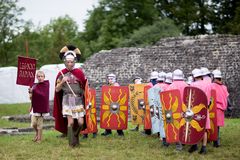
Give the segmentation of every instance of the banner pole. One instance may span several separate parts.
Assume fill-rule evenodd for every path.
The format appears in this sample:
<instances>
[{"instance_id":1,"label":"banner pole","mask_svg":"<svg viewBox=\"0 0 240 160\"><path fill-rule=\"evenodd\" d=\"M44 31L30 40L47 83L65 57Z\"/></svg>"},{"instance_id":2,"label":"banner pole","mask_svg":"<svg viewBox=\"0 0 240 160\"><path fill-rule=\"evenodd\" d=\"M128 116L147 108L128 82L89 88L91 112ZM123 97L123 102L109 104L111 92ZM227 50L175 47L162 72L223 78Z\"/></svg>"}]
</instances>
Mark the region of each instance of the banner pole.
<instances>
[{"instance_id":1,"label":"banner pole","mask_svg":"<svg viewBox=\"0 0 240 160\"><path fill-rule=\"evenodd\" d=\"M29 41L25 40L25 45L26 53L26 57L28 57L28 42Z\"/></svg>"}]
</instances>

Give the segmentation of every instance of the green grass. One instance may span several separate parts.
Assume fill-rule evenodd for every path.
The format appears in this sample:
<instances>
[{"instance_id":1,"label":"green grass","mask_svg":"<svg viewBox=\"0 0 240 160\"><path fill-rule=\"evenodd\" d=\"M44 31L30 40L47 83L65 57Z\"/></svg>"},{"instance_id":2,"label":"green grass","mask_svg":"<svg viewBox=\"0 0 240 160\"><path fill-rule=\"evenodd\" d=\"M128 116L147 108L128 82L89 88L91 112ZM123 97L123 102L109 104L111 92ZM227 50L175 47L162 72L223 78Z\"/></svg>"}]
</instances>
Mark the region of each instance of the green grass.
<instances>
[{"instance_id":1,"label":"green grass","mask_svg":"<svg viewBox=\"0 0 240 160\"><path fill-rule=\"evenodd\" d=\"M0 136L0 160L12 160L17 159L21 160L30 159L61 159L65 160L72 159L79 159L83 160L96 159L110 160L114 159L118 160L131 159L141 159L148 160L159 159L170 160L175 159L200 160L204 159L215 160L215 159L222 160L226 159L235 160L240 160L240 143L239 139L240 133L240 119L226 119L225 127L221 128L220 132L221 136L221 146L218 148L213 148L211 143L207 147L208 151L208 155L199 155L197 152L190 155L187 151L190 146L185 146L183 152L175 152L175 144L171 145L167 148L162 147L161 144L156 136L144 136L139 132L133 132L128 130L124 131L126 137L118 137L115 130L113 131L113 135L108 137L103 137L99 134L103 132L101 128L98 135L94 140L90 134L88 139L80 140L80 147L75 149L68 147L67 139L60 139L55 137L60 134L53 130L44 130L42 143L38 144L31 141L35 133L31 133L27 135L19 135L15 136L5 135ZM22 114L28 114L28 104L17 105L0 105L0 116ZM9 125L13 127L24 127L25 124L28 128L30 124L26 123L9 122L5 120L0 120L0 129L2 125L9 127ZM129 123L129 129L134 127Z\"/></svg>"},{"instance_id":2,"label":"green grass","mask_svg":"<svg viewBox=\"0 0 240 160\"><path fill-rule=\"evenodd\" d=\"M10 121L3 119L1 119L2 116L6 116L19 115L29 114L29 108L30 104L28 103L24 104L1 104L0 107L0 128L7 128L14 127L19 128L30 127L30 122L20 122ZM44 123L47 124L53 124L53 122L47 122L49 123Z\"/></svg>"},{"instance_id":3,"label":"green grass","mask_svg":"<svg viewBox=\"0 0 240 160\"><path fill-rule=\"evenodd\" d=\"M139 132L124 131L125 133L125 137L118 137L115 130L113 131L113 135L109 137L103 137L99 134L104 130L100 130L97 138L93 139L91 134L88 139L81 140L81 144L79 148L71 149L68 145L67 139L60 139L55 137L60 133L53 131L44 131L44 140L39 145L31 141L34 135L34 132L28 135L8 136L10 135L0 136L0 155L1 159L82 159L99 159L110 160L115 159L119 160L128 159L168 159L195 159L193 160L208 159L212 160L217 159L221 160L225 159L238 160L240 159L240 143L239 139L240 131L240 119L226 119L226 126L221 129L221 146L218 148L213 148L211 144L207 145L208 155L199 155L197 152L190 155L187 151L190 146L185 146L183 152L175 152L175 145L172 145L167 148L162 147L161 144L156 136L144 136ZM129 129L133 127L130 123Z\"/></svg>"},{"instance_id":4,"label":"green grass","mask_svg":"<svg viewBox=\"0 0 240 160\"><path fill-rule=\"evenodd\" d=\"M22 104L0 104L0 117L4 116L15 115L26 114L30 113L28 111L30 105L29 103L26 103Z\"/></svg>"},{"instance_id":5,"label":"green grass","mask_svg":"<svg viewBox=\"0 0 240 160\"><path fill-rule=\"evenodd\" d=\"M23 123L10 121L3 119L1 119L2 116L6 116L19 115L27 114L30 112L28 112L30 104L28 103L24 103L26 104L0 104L0 128L11 127L18 127L16 128L29 127L30 125L30 123Z\"/></svg>"}]
</instances>

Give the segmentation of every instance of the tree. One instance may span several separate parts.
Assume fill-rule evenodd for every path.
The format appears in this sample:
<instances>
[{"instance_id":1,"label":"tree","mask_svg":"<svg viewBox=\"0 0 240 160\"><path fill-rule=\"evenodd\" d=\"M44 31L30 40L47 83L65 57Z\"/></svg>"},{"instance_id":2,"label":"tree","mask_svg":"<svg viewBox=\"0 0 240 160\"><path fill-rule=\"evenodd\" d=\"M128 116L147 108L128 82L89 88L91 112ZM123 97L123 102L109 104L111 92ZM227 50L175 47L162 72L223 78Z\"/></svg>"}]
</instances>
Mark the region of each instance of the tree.
<instances>
[{"instance_id":1,"label":"tree","mask_svg":"<svg viewBox=\"0 0 240 160\"><path fill-rule=\"evenodd\" d=\"M175 24L182 26L184 34L189 35L206 34L210 32L207 28L207 24L208 26L210 22L210 17L212 16L213 12L213 11L210 6L209 1L210 0L180 0L176 1L172 0L156 0L156 5L158 9L161 16L163 17L167 17L173 20L174 20Z\"/></svg>"},{"instance_id":2,"label":"tree","mask_svg":"<svg viewBox=\"0 0 240 160\"><path fill-rule=\"evenodd\" d=\"M125 47L144 47L148 45L152 45L158 41L162 38L166 37L170 37L179 36L181 33L180 29L176 26L172 20L166 18L155 22L153 25L145 26L142 27L137 30L136 30L127 38L122 41L124 42L121 42L120 46Z\"/></svg>"},{"instance_id":3,"label":"tree","mask_svg":"<svg viewBox=\"0 0 240 160\"><path fill-rule=\"evenodd\" d=\"M59 62L59 59L58 54L60 50L64 45L71 44L77 45L78 41L78 27L75 21L67 15L63 17L59 17L50 21L50 24L44 26L40 33L41 35L40 40L44 42L46 42L41 47L45 48L44 53L45 51L45 56L41 58L43 62L54 63Z\"/></svg>"},{"instance_id":4,"label":"tree","mask_svg":"<svg viewBox=\"0 0 240 160\"><path fill-rule=\"evenodd\" d=\"M103 49L109 49L113 48L118 47L119 43L129 35L135 30L136 30L142 26L146 25L150 25L154 23L154 21L158 19L158 13L154 5L154 0L141 0L137 1L121 0L102 0L97 8L92 11L90 16L86 23L86 31L82 35L85 41L87 41L89 45L88 50L95 52L99 51Z\"/></svg>"},{"instance_id":5,"label":"tree","mask_svg":"<svg viewBox=\"0 0 240 160\"><path fill-rule=\"evenodd\" d=\"M213 10L214 8L214 15L212 18L212 26L214 33L218 33L222 34L233 33L235 34L240 32L240 31L235 30L239 27L234 26L236 25L238 26L240 22L239 15L240 2L237 0L213 0L212 5Z\"/></svg>"},{"instance_id":6,"label":"tree","mask_svg":"<svg viewBox=\"0 0 240 160\"><path fill-rule=\"evenodd\" d=\"M25 50L24 45L25 41L28 41L29 51L29 56L38 59L38 67L39 67L45 64L58 63L62 63L58 56L61 48L67 44L71 44L75 45L79 47L80 42L78 34L78 27L76 23L73 19L66 15L67 16L55 18L51 20L49 24L40 28L34 30L32 24L29 22L24 24L23 31L14 38L11 44L10 52L15 55L22 54ZM16 56L11 60L11 64L16 65Z\"/></svg>"},{"instance_id":7,"label":"tree","mask_svg":"<svg viewBox=\"0 0 240 160\"><path fill-rule=\"evenodd\" d=\"M21 26L20 22L23 22L17 17L23 13L21 12L25 9L23 7L19 7L15 4L19 1L17 0L0 0L0 55L1 57L0 62L1 66L3 65L7 65L9 62L9 58L10 56L8 50L9 50L11 45L10 44L14 37L19 31Z\"/></svg>"}]
</instances>

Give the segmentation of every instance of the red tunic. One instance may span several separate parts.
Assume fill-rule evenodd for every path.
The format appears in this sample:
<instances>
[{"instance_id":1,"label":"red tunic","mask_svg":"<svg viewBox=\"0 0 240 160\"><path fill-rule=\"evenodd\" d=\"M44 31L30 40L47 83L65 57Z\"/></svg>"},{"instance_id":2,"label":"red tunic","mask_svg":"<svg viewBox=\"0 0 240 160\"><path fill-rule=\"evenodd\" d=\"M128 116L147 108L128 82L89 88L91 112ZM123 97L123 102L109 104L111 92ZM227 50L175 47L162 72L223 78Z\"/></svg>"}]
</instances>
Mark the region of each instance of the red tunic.
<instances>
[{"instance_id":1,"label":"red tunic","mask_svg":"<svg viewBox=\"0 0 240 160\"><path fill-rule=\"evenodd\" d=\"M48 113L50 111L49 106L49 81L47 80L43 81L45 82L38 83L33 85L32 98L32 103L33 113Z\"/></svg>"},{"instance_id":2,"label":"red tunic","mask_svg":"<svg viewBox=\"0 0 240 160\"><path fill-rule=\"evenodd\" d=\"M217 113L217 125L221 127L225 126L224 125L224 113L227 108L227 99L229 95L227 88L225 85L216 83L212 83L212 89L215 89L216 91L216 97Z\"/></svg>"}]
</instances>

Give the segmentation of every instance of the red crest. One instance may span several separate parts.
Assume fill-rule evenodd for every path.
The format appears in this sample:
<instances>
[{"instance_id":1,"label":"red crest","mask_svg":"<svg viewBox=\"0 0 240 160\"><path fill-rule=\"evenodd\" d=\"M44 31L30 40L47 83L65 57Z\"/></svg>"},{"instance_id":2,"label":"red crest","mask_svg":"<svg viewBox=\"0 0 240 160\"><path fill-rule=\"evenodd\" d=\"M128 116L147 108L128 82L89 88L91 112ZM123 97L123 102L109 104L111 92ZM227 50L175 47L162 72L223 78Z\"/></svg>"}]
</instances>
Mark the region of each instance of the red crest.
<instances>
[{"instance_id":1,"label":"red crest","mask_svg":"<svg viewBox=\"0 0 240 160\"><path fill-rule=\"evenodd\" d=\"M166 141L169 143L179 142L179 134L180 122L182 115L182 102L181 98L180 91L176 89L177 90L172 90L160 92L160 95L162 107L162 113L164 122L164 126L166 135Z\"/></svg>"},{"instance_id":2,"label":"red crest","mask_svg":"<svg viewBox=\"0 0 240 160\"><path fill-rule=\"evenodd\" d=\"M208 140L211 141L216 141L218 137L217 119L217 114L216 99L216 90L211 90L211 102L209 108L209 112L210 124L211 128L212 129L208 130Z\"/></svg>"},{"instance_id":3,"label":"red crest","mask_svg":"<svg viewBox=\"0 0 240 160\"><path fill-rule=\"evenodd\" d=\"M100 127L104 129L108 129L123 130L127 129L128 119L128 99L129 95L127 86L102 86L101 106L100 115Z\"/></svg>"},{"instance_id":4,"label":"red crest","mask_svg":"<svg viewBox=\"0 0 240 160\"><path fill-rule=\"evenodd\" d=\"M147 130L145 129L150 129L152 128L151 119L150 107L148 101L148 90L152 87L150 86L145 86L144 89L144 97L145 109L144 113L145 111L144 116L145 114L144 119L144 129Z\"/></svg>"},{"instance_id":5,"label":"red crest","mask_svg":"<svg viewBox=\"0 0 240 160\"><path fill-rule=\"evenodd\" d=\"M184 90L183 98L184 97L182 106L183 114L180 123L179 137L180 142L184 144L188 144L192 145L193 144L197 144L203 137L205 130L207 114L207 98L205 94L201 89L194 87L186 87Z\"/></svg>"}]
</instances>

